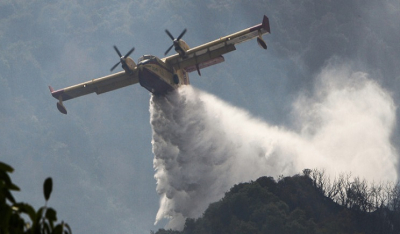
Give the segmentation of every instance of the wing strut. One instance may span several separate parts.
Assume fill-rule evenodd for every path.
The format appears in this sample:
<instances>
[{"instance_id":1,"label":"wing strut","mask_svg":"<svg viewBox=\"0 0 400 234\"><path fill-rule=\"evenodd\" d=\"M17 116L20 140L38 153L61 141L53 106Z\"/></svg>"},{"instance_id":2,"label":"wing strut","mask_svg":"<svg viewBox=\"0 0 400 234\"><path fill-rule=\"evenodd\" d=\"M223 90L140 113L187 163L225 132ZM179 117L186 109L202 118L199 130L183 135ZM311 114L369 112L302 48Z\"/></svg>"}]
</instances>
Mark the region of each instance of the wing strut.
<instances>
[{"instance_id":1,"label":"wing strut","mask_svg":"<svg viewBox=\"0 0 400 234\"><path fill-rule=\"evenodd\" d=\"M59 102L57 102L57 108L61 113L66 114L67 114L67 111L64 105L63 104L61 97L60 95Z\"/></svg>"}]
</instances>

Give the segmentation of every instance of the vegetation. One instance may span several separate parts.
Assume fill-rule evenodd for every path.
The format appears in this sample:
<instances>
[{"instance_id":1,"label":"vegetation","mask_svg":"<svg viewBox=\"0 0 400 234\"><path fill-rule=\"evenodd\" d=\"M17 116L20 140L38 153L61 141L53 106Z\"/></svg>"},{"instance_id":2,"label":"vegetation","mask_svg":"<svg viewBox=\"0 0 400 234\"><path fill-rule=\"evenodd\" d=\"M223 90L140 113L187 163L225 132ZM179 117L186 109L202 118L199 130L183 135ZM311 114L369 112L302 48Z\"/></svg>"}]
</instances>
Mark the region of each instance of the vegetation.
<instances>
[{"instance_id":1,"label":"vegetation","mask_svg":"<svg viewBox=\"0 0 400 234\"><path fill-rule=\"evenodd\" d=\"M302 174L291 177L282 177L277 181L270 177L262 177L253 182L235 185L220 201L210 205L201 218L197 219L186 219L184 230L180 232L161 229L156 234L203 233L324 233L400 233L400 185L387 184L369 185L358 178L352 179L350 175L341 175L332 182L328 178L323 171L305 169Z\"/></svg>"},{"instance_id":2,"label":"vegetation","mask_svg":"<svg viewBox=\"0 0 400 234\"><path fill-rule=\"evenodd\" d=\"M47 207L47 201L49 200L52 190L52 179L48 178L45 180L43 188L46 205L35 211L32 206L26 203L16 202L11 192L20 190L17 185L13 184L8 173L12 173L14 169L8 165L0 162L0 234L72 234L71 230L68 224L62 222L58 224L56 222L57 220L56 211L50 207ZM31 222L25 222L24 216L29 218Z\"/></svg>"},{"instance_id":3,"label":"vegetation","mask_svg":"<svg viewBox=\"0 0 400 234\"><path fill-rule=\"evenodd\" d=\"M366 181L343 174L331 182L323 171L305 169L302 175L296 175L292 177L280 177L277 182L271 177L262 177L252 182L235 185L220 201L210 205L201 218L197 219L187 219L183 231L178 231L159 229L156 234L244 233L308 233L372 233L376 234L381 233L400 233L400 184L376 184L368 185ZM21 190L11 180L9 174L13 172L13 168L6 164L0 162L0 234L20 233L35 234L71 234L71 229L65 222L57 223L56 210L46 206L52 191L52 178L47 178L43 186L45 205L36 211L31 205L21 202L16 202L11 192Z\"/></svg>"}]
</instances>

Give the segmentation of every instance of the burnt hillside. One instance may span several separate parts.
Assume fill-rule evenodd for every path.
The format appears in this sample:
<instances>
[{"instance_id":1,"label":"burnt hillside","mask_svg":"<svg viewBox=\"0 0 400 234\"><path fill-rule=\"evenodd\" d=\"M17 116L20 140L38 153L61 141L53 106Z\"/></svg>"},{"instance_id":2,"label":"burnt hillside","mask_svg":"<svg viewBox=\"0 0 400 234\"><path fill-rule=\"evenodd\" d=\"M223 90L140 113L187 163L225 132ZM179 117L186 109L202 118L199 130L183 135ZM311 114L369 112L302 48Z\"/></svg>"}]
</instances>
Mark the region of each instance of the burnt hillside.
<instances>
[{"instance_id":1,"label":"burnt hillside","mask_svg":"<svg viewBox=\"0 0 400 234\"><path fill-rule=\"evenodd\" d=\"M235 185L219 202L211 204L202 217L198 219L188 219L182 232L160 229L156 234L199 233L309 233L400 233L399 190L399 186L388 187L383 191L383 186L374 186L368 187L365 182L356 178L351 182L349 177L340 177L331 184L322 172L306 170L303 175L281 178L277 181L270 177L262 177L252 182ZM383 197L383 195L392 192L391 196ZM379 188L381 193L376 193Z\"/></svg>"}]
</instances>

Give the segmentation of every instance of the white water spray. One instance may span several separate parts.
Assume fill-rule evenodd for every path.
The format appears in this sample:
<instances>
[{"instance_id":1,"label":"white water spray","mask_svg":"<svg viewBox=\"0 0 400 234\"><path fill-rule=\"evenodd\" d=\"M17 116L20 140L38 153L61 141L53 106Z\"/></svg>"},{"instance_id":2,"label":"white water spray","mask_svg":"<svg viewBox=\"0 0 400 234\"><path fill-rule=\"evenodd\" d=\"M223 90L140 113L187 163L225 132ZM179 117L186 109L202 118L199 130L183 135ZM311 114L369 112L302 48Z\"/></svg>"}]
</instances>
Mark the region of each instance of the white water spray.
<instances>
[{"instance_id":1,"label":"white water spray","mask_svg":"<svg viewBox=\"0 0 400 234\"><path fill-rule=\"evenodd\" d=\"M151 123L153 131L153 145L155 176L157 183L157 191L160 196L160 207L156 218L156 222L163 218L171 219L166 228L182 229L186 217L197 218L203 213L211 202L217 201L236 183L253 180L261 176L293 175L307 168L315 168L324 169L329 175L334 176L342 172L351 172L355 176L359 176L370 181L396 181L397 177L395 166L398 156L390 141L395 122L395 108L392 98L376 83L368 78L366 73L355 73L344 67L337 69L327 67L319 77L319 83L315 89L315 94L310 97L301 96L294 104L294 116L301 131L297 132L274 126L252 117L245 111L227 104L214 96L195 89L187 85L165 97L152 97L150 103Z\"/></svg>"}]
</instances>

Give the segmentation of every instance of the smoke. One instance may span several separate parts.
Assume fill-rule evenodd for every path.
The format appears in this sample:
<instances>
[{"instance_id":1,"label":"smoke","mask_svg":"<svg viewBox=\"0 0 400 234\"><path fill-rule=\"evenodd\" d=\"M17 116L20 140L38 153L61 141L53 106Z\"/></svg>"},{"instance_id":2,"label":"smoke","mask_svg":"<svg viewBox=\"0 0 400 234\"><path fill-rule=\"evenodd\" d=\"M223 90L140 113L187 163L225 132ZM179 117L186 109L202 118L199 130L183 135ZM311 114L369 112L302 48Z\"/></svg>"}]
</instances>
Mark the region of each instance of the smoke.
<instances>
[{"instance_id":1,"label":"smoke","mask_svg":"<svg viewBox=\"0 0 400 234\"><path fill-rule=\"evenodd\" d=\"M236 183L253 180L261 176L293 175L307 168L315 168L324 169L329 175L334 176L342 172L348 172L375 182L382 180L397 181L396 167L397 154L390 140L395 123L395 105L390 95L375 82L370 79L366 73L352 71L348 66L326 66L318 77L314 90L308 94L300 95L293 105L293 118L298 130L291 130L269 124L253 117L244 110L234 107L212 95L196 89L190 86L186 86L164 97L152 96L150 103L151 123L153 131L153 145L155 176L157 183L157 191L160 196L160 207L156 217L156 222L164 218L170 219L167 228L182 229L186 218L198 218L212 202L218 201Z\"/></svg>"}]
</instances>

